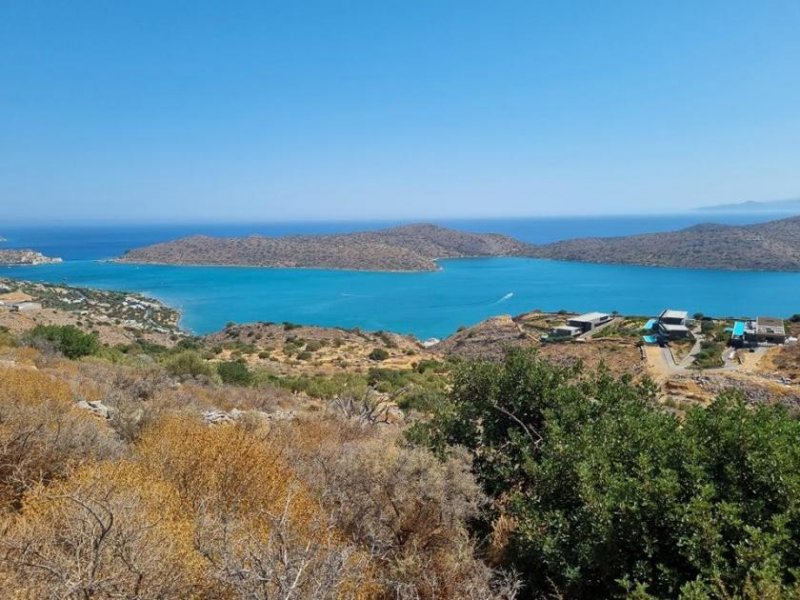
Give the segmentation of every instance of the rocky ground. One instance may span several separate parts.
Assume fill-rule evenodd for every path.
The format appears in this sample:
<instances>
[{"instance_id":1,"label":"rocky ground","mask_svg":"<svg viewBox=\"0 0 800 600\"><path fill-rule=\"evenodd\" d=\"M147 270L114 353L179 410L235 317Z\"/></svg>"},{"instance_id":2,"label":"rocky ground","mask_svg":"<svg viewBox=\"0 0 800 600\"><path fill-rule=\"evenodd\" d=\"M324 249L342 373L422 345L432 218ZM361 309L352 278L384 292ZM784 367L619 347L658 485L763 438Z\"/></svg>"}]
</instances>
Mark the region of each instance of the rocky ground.
<instances>
[{"instance_id":1,"label":"rocky ground","mask_svg":"<svg viewBox=\"0 0 800 600\"><path fill-rule=\"evenodd\" d=\"M256 323L245 325L230 325L222 331L203 338L204 347L220 359L243 358L249 365L266 367L281 375L313 374L328 375L341 372L366 373L370 368L377 367L400 370L413 368L420 360L438 358L440 354L424 349L416 338L385 332L365 332L358 329L348 329L302 326L289 323Z\"/></svg>"}]
</instances>

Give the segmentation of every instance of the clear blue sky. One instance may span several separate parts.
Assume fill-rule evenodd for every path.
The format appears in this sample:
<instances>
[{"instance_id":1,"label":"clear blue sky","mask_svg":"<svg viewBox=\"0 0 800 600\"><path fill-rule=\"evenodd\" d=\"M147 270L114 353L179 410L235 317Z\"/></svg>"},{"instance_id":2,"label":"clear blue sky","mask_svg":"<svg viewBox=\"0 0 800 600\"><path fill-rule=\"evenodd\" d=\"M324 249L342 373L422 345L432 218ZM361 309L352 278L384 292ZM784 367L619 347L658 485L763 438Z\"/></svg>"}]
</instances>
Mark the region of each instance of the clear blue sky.
<instances>
[{"instance_id":1,"label":"clear blue sky","mask_svg":"<svg viewBox=\"0 0 800 600\"><path fill-rule=\"evenodd\" d=\"M160 1L5 0L0 3L0 220L70 219L160 221L463 217L658 211L747 200L769 200L800 196L800 0L552 1L403 0L399 1Z\"/></svg>"}]
</instances>

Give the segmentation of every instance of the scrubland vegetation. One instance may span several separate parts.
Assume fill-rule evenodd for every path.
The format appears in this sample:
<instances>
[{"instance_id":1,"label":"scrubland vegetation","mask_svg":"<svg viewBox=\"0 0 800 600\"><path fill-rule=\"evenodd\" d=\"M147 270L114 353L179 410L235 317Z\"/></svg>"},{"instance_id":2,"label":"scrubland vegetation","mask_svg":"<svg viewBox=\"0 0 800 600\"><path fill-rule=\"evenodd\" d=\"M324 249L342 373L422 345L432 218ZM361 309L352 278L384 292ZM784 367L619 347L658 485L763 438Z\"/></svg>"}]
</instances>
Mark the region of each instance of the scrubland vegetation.
<instances>
[{"instance_id":1,"label":"scrubland vegetation","mask_svg":"<svg viewBox=\"0 0 800 600\"><path fill-rule=\"evenodd\" d=\"M394 370L377 365L366 373L290 377L248 367L244 361L220 359L196 340L185 339L172 350L146 343L110 349L73 331L46 329L18 337L0 331L0 587L7 598L431 599L550 598L796 598L800 557L800 423L783 408L746 406L736 395L724 394L709 407L668 414L654 401L655 387L604 371L554 365L527 351L512 350L501 363L420 361L414 369ZM209 410L226 418L209 422ZM389 409L406 413L388 419Z\"/></svg>"}]
</instances>

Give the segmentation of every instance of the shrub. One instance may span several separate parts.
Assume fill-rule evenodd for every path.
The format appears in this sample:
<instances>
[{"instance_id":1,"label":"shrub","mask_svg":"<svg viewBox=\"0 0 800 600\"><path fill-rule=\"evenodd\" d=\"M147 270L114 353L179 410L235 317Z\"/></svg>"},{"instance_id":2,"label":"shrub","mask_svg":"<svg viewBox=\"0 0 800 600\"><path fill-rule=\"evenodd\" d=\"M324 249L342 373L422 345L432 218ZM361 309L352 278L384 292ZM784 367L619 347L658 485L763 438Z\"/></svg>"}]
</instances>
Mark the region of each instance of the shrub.
<instances>
[{"instance_id":1,"label":"shrub","mask_svg":"<svg viewBox=\"0 0 800 600\"><path fill-rule=\"evenodd\" d=\"M0 368L0 513L18 502L22 494L34 484L59 478L83 462L116 455L119 449L112 432L92 415L75 407L70 388L66 383L34 370Z\"/></svg>"},{"instance_id":2,"label":"shrub","mask_svg":"<svg viewBox=\"0 0 800 600\"><path fill-rule=\"evenodd\" d=\"M474 470L485 492L496 501L493 517L481 524L479 531L492 530L491 554L504 565L516 569L526 579L529 597L606 598L620 597L755 598L795 597L800 590L796 576L800 523L796 517L800 492L800 422L783 409L761 405L751 410L737 395L724 394L708 408L690 408L683 423L660 409L654 401L656 388L651 384L633 385L626 379L615 379L606 372L584 373L547 364L529 352L512 351L502 364L466 363L456 369L452 393L429 425L417 425L410 436L447 456L451 445L466 447L474 459Z\"/></svg>"},{"instance_id":3,"label":"shrub","mask_svg":"<svg viewBox=\"0 0 800 600\"><path fill-rule=\"evenodd\" d=\"M181 499L174 487L131 462L85 467L67 481L49 487L39 487L26 497L24 514L4 536L4 564L10 566L12 584L19 597L42 598L162 598L195 597L201 590L204 577L202 556L193 546L194 528L191 518L183 508Z\"/></svg>"},{"instance_id":4,"label":"shrub","mask_svg":"<svg viewBox=\"0 0 800 600\"><path fill-rule=\"evenodd\" d=\"M209 377L213 376L214 370L211 364L206 361L194 350L185 350L168 358L164 364L165 369L172 375L178 377L196 377L200 376Z\"/></svg>"},{"instance_id":5,"label":"shrub","mask_svg":"<svg viewBox=\"0 0 800 600\"><path fill-rule=\"evenodd\" d=\"M367 557L335 532L319 503L298 478L279 448L239 426L227 425L210 428L194 421L173 418L165 420L145 435L139 446L140 459L145 467L174 486L185 503L185 510L194 515L197 526L194 544L206 559L207 571L229 592L199 597L228 597L251 598L314 598L328 600L344 597L367 598L361 591L367 569Z\"/></svg>"},{"instance_id":6,"label":"shrub","mask_svg":"<svg viewBox=\"0 0 800 600\"><path fill-rule=\"evenodd\" d=\"M13 347L17 345L16 339L10 332L8 328L4 326L0 326L0 347L6 346L9 347Z\"/></svg>"},{"instance_id":7,"label":"shrub","mask_svg":"<svg viewBox=\"0 0 800 600\"><path fill-rule=\"evenodd\" d=\"M253 379L253 375L244 361L228 361L217 364L217 371L223 383L235 385L246 386L251 385Z\"/></svg>"},{"instance_id":8,"label":"shrub","mask_svg":"<svg viewBox=\"0 0 800 600\"><path fill-rule=\"evenodd\" d=\"M43 342L51 344L58 351L68 358L75 359L96 354L100 351L101 346L96 335L85 333L73 325L60 326L54 325L37 325L26 336L29 343L35 346Z\"/></svg>"},{"instance_id":9,"label":"shrub","mask_svg":"<svg viewBox=\"0 0 800 600\"><path fill-rule=\"evenodd\" d=\"M322 342L315 340L311 340L306 343L305 347L305 351L311 353L319 351L323 346Z\"/></svg>"},{"instance_id":10,"label":"shrub","mask_svg":"<svg viewBox=\"0 0 800 600\"><path fill-rule=\"evenodd\" d=\"M383 361L389 358L389 353L385 349L381 348L374 348L370 353L368 357L370 360L377 361Z\"/></svg>"}]
</instances>

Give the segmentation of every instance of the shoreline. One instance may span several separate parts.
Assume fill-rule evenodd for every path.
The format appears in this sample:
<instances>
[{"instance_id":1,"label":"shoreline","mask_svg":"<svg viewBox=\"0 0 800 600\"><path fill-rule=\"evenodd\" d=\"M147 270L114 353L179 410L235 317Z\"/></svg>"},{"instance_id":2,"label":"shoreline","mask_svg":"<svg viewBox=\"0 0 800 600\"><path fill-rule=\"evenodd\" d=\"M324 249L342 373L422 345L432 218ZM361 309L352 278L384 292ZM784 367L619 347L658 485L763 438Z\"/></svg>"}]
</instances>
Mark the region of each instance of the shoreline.
<instances>
[{"instance_id":1,"label":"shoreline","mask_svg":"<svg viewBox=\"0 0 800 600\"><path fill-rule=\"evenodd\" d=\"M100 262L124 265L141 266L175 267L198 268L227 268L250 269L319 271L331 271L359 273L414 274L434 273L444 270L438 264L439 259L435 259L437 263L437 268L428 270L398 269L357 269L337 267L311 266L287 266L265 265L222 264L204 263L176 263L154 262L124 261L116 259L101 259L93 262ZM489 258L503 258L501 257L485 257ZM478 258L476 257L462 257L466 258Z\"/></svg>"},{"instance_id":2,"label":"shoreline","mask_svg":"<svg viewBox=\"0 0 800 600\"><path fill-rule=\"evenodd\" d=\"M358 269L338 267L308 266L243 265L239 264L179 263L124 261L116 258L89 260L89 262L97 262L139 266L181 267L194 268L231 268L281 270L326 271L361 273L411 274L433 273L445 270L440 264L442 261L508 259L516 259L585 265L628 267L648 269L660 269L723 273L784 274L800 274L800 269L795 270L787 269L755 269L688 266L596 261L592 260L566 259L544 257L525 255L513 255L491 256L473 255L475 256L439 257L432 259L436 264L438 268L429 270L397 269ZM9 266L25 266L23 265L5 265Z\"/></svg>"}]
</instances>

